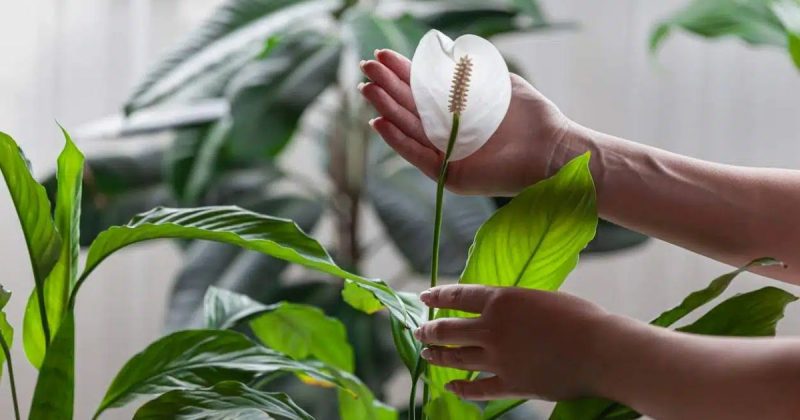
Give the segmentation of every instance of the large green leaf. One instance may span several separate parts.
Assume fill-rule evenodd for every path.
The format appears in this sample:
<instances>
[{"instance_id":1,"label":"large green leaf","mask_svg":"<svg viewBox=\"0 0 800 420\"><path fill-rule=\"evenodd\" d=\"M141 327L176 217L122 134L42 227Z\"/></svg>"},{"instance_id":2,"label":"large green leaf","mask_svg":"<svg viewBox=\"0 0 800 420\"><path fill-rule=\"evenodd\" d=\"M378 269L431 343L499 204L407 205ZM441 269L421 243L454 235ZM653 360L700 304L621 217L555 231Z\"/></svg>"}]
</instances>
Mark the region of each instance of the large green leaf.
<instances>
[{"instance_id":1,"label":"large green leaf","mask_svg":"<svg viewBox=\"0 0 800 420\"><path fill-rule=\"evenodd\" d=\"M239 333L225 330L188 330L171 334L155 342L129 360L113 380L96 412L96 417L106 409L121 406L138 397L162 393L175 390L205 388L225 380L235 380L245 382L269 372L284 371L306 374L319 380L335 384L355 395L363 393L363 385L350 375L319 363L296 361L283 354L256 344Z\"/></svg>"},{"instance_id":2,"label":"large green leaf","mask_svg":"<svg viewBox=\"0 0 800 420\"><path fill-rule=\"evenodd\" d=\"M533 288L543 290L557 290L577 263L579 253L594 236L597 223L597 215L594 186L588 165L590 157L588 153L575 158L559 170L554 176L527 188L508 204L496 212L478 231L465 269L460 280L460 284L482 284L492 286Z\"/></svg>"},{"instance_id":3,"label":"large green leaf","mask_svg":"<svg viewBox=\"0 0 800 420\"><path fill-rule=\"evenodd\" d=\"M275 349L295 359L302 360L309 358L317 359L329 365L348 372L354 372L354 360L353 351L348 341L344 325L336 319L327 316L318 308L312 306L282 302L273 309L265 312L250 321L250 328L258 339L268 347Z\"/></svg>"},{"instance_id":4,"label":"large green leaf","mask_svg":"<svg viewBox=\"0 0 800 420\"><path fill-rule=\"evenodd\" d=\"M404 167L389 173L388 165L379 165L374 168L368 180L368 196L378 216L391 239L416 272L429 274L431 263L432 224L435 210L435 194L436 184L414 168ZM492 214L494 207L490 199L485 197L461 196L447 192L445 196L439 271L441 275L459 275L466 264L468 251L478 229Z\"/></svg>"},{"instance_id":5,"label":"large green leaf","mask_svg":"<svg viewBox=\"0 0 800 420\"><path fill-rule=\"evenodd\" d=\"M9 324L5 313L3 309L10 299L11 295L11 292L7 290L0 284L0 341L2 341L2 352L0 352L0 377L2 374L3 366L9 358L10 349L13 344L13 327Z\"/></svg>"},{"instance_id":6,"label":"large green leaf","mask_svg":"<svg viewBox=\"0 0 800 420\"><path fill-rule=\"evenodd\" d=\"M799 69L800 67L800 47L797 42L800 35L800 1L796 0L693 0L682 9L656 26L650 38L650 47L654 52L662 44L673 28L679 28L710 39L725 36L734 36L750 44L757 45L769 45L788 48L790 55Z\"/></svg>"},{"instance_id":7,"label":"large green leaf","mask_svg":"<svg viewBox=\"0 0 800 420\"><path fill-rule=\"evenodd\" d=\"M36 286L39 290L43 290L45 280L59 259L61 247L61 240L50 213L50 204L45 189L35 181L30 172L27 161L15 141L7 134L0 132L0 171L3 175L15 208L26 243ZM41 298L45 297L42 292Z\"/></svg>"},{"instance_id":8,"label":"large green leaf","mask_svg":"<svg viewBox=\"0 0 800 420\"><path fill-rule=\"evenodd\" d=\"M45 305L51 336L57 332L67 308L70 292L75 283L78 268L82 188L84 157L72 141L68 133L62 129L65 139L65 145L57 161L57 180L58 187L55 208L55 224L61 238L62 247L58 261L46 279L44 287ZM42 363L46 347L39 306L35 289L29 298L25 312L23 328L23 341L26 354L31 363L38 368Z\"/></svg>"},{"instance_id":9,"label":"large green leaf","mask_svg":"<svg viewBox=\"0 0 800 420\"><path fill-rule=\"evenodd\" d=\"M510 202L496 212L478 231L465 269L459 282L463 284L483 284L492 286L533 288L543 290L557 290L577 263L581 251L594 236L597 223L596 195L589 167L590 154L586 153L574 159L565 165L553 176L526 189ZM429 381L434 392L449 394L443 388L446 383L454 379L468 378L467 372L432 365L429 369ZM443 310L437 312L437 317L468 316L456 311ZM499 412L505 411L502 407L491 407ZM442 401L450 404L457 404L450 399ZM512 407L517 402L502 402Z\"/></svg>"},{"instance_id":10,"label":"large green leaf","mask_svg":"<svg viewBox=\"0 0 800 420\"><path fill-rule=\"evenodd\" d=\"M248 296L211 286L207 290L204 300L205 327L212 329L227 329L232 328L241 321L259 314L275 309L279 305L265 305L252 299Z\"/></svg>"},{"instance_id":11,"label":"large green leaf","mask_svg":"<svg viewBox=\"0 0 800 420\"><path fill-rule=\"evenodd\" d=\"M744 266L738 269L720 276L715 279L705 288L691 293L677 306L663 313L649 323L661 327L668 327L684 317L696 309L712 300L722 294L727 288L735 277L744 272L754 267L759 267L781 265L782 263L771 258L761 258L752 261Z\"/></svg>"},{"instance_id":12,"label":"large green leaf","mask_svg":"<svg viewBox=\"0 0 800 420\"><path fill-rule=\"evenodd\" d=\"M64 317L61 325L47 350L45 357L40 369L32 401L29 417L31 419L48 419L71 420L73 416L75 383L74 378L75 354L75 328L74 313L69 309Z\"/></svg>"},{"instance_id":13,"label":"large green leaf","mask_svg":"<svg viewBox=\"0 0 800 420\"><path fill-rule=\"evenodd\" d=\"M235 292L245 294L259 300L267 299L276 291L283 286L280 277L287 265L285 261L256 252L243 250L238 247L226 244L209 242L196 242L188 247L186 255L187 260L177 278L169 300L167 325L168 331L200 326L203 297L208 287L214 285ZM275 196L264 190L263 184L253 187L224 182L224 195L213 199L237 204L257 212L293 220L304 231L312 230L321 216L322 208L318 202L295 196ZM251 177L256 182L269 182L268 178L244 174L245 177Z\"/></svg>"},{"instance_id":14,"label":"large green leaf","mask_svg":"<svg viewBox=\"0 0 800 420\"><path fill-rule=\"evenodd\" d=\"M228 0L214 12L208 20L195 30L174 50L167 54L157 66L150 72L128 100L125 108L127 113L170 99L174 101L185 101L218 96L224 88L231 76L260 53L264 39L316 17L324 16L337 8L340 2L333 0Z\"/></svg>"},{"instance_id":15,"label":"large green leaf","mask_svg":"<svg viewBox=\"0 0 800 420\"><path fill-rule=\"evenodd\" d=\"M186 390L175 390L166 393L140 407L134 416L134 420L159 420L167 418L175 420L227 420L236 419L265 420L274 418L292 420L314 420L311 416L295 404L285 393L267 393L250 388L240 382L230 381L224 381L207 388Z\"/></svg>"},{"instance_id":16,"label":"large green leaf","mask_svg":"<svg viewBox=\"0 0 800 420\"><path fill-rule=\"evenodd\" d=\"M230 83L227 91L231 101L232 128L229 149L233 156L246 159L273 157L279 153L293 136L299 120L306 108L329 86L335 81L338 59L341 47L335 39L314 31L301 31L286 36L268 59L255 61L243 69Z\"/></svg>"},{"instance_id":17,"label":"large green leaf","mask_svg":"<svg viewBox=\"0 0 800 420\"><path fill-rule=\"evenodd\" d=\"M397 19L389 19L378 16L372 13L366 8L351 8L342 16L342 41L355 48L359 59L366 59L372 57L375 49L389 48L409 57L413 54L418 42L427 30L427 26L408 15Z\"/></svg>"},{"instance_id":18,"label":"large green leaf","mask_svg":"<svg viewBox=\"0 0 800 420\"><path fill-rule=\"evenodd\" d=\"M391 311L392 315L403 321L410 328L416 328L420 319L408 311L406 301L382 281L365 278L346 271L334 263L330 256L321 245L302 231L292 221L262 215L233 206L220 206L189 209L159 208L135 218L126 226L113 227L99 235L89 250L85 268L73 293L73 301L81 284L102 261L117 250L136 243L161 238L199 239L226 243L262 253L357 283L361 287L367 289Z\"/></svg>"},{"instance_id":19,"label":"large green leaf","mask_svg":"<svg viewBox=\"0 0 800 420\"><path fill-rule=\"evenodd\" d=\"M722 302L693 323L676 329L678 331L697 334L731 336L774 336L777 323L783 318L785 307L799 298L783 290L773 287L765 287L755 291L736 295Z\"/></svg>"}]
</instances>

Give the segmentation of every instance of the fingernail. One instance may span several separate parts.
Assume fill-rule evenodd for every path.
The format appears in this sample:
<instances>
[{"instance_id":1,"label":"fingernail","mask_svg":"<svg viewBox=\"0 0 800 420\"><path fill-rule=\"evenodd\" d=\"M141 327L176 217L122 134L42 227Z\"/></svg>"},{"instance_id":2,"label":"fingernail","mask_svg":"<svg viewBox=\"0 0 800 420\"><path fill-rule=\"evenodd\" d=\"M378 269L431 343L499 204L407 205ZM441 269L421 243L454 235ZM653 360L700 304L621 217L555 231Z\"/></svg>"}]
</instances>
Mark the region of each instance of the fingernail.
<instances>
[{"instance_id":1,"label":"fingernail","mask_svg":"<svg viewBox=\"0 0 800 420\"><path fill-rule=\"evenodd\" d=\"M429 290L425 290L427 291L423 291L419 296L420 299L423 303L428 304L431 297L431 294Z\"/></svg>"},{"instance_id":2,"label":"fingernail","mask_svg":"<svg viewBox=\"0 0 800 420\"><path fill-rule=\"evenodd\" d=\"M421 333L421 328L417 328L413 333L414 337L418 339L419 340L421 340L422 332Z\"/></svg>"},{"instance_id":3,"label":"fingernail","mask_svg":"<svg viewBox=\"0 0 800 420\"><path fill-rule=\"evenodd\" d=\"M363 91L363 89L366 85L366 83L361 82L357 85L357 89L360 91Z\"/></svg>"},{"instance_id":4,"label":"fingernail","mask_svg":"<svg viewBox=\"0 0 800 420\"><path fill-rule=\"evenodd\" d=\"M431 351L428 349L430 348L425 348L420 352L420 356L424 359L430 361L431 357Z\"/></svg>"},{"instance_id":5,"label":"fingernail","mask_svg":"<svg viewBox=\"0 0 800 420\"><path fill-rule=\"evenodd\" d=\"M374 124L377 119L378 118L373 118L368 121L368 123L369 125L374 128Z\"/></svg>"},{"instance_id":6,"label":"fingernail","mask_svg":"<svg viewBox=\"0 0 800 420\"><path fill-rule=\"evenodd\" d=\"M365 65L368 62L365 60L361 60L359 63L359 67L363 69Z\"/></svg>"},{"instance_id":7,"label":"fingernail","mask_svg":"<svg viewBox=\"0 0 800 420\"><path fill-rule=\"evenodd\" d=\"M380 49L375 49L374 51L374 55L377 59L377 57L381 50L382 51L381 49Z\"/></svg>"}]
</instances>

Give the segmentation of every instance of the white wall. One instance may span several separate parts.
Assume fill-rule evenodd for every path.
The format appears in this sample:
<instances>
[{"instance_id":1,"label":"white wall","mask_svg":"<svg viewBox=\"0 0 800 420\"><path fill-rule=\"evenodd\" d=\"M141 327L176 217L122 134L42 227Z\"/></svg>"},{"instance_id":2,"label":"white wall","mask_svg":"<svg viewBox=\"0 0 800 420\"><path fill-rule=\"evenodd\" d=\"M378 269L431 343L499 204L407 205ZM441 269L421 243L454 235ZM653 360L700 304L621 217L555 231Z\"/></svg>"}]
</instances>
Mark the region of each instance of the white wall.
<instances>
[{"instance_id":1,"label":"white wall","mask_svg":"<svg viewBox=\"0 0 800 420\"><path fill-rule=\"evenodd\" d=\"M645 41L654 22L684 1L649 2L632 0L603 1L546 1L553 17L579 21L580 31L529 35L501 39L500 46L519 61L538 87L574 119L593 128L701 158L746 165L797 167L800 121L796 116L800 102L800 76L783 52L770 49L751 50L734 41L710 43L681 34L668 41L656 59L648 55ZM153 60L219 0L33 0L0 2L0 129L13 135L23 145L39 176L49 172L62 142L53 119L69 128L116 110L135 81ZM77 418L88 418L112 377L126 359L159 335L166 292L179 262L177 252L166 243L143 246L114 257L96 273L80 296L78 313ZM585 259L566 284L566 289L600 303L613 310L646 320L728 268L667 244L653 240L649 245L611 258ZM21 234L4 186L0 188L0 281L16 292L9 309L11 321L18 326L32 280ZM36 378L21 352L21 333L18 327L14 352L24 411ZM389 248L379 253L366 267L376 275L400 272L400 264ZM800 305L791 308L781 330L782 334L800 334ZM775 282L751 276L736 282L735 290L746 290ZM0 386L0 413L11 413L6 379ZM106 418L127 418L130 411L109 412ZM87 152L99 148L96 144L80 143ZM372 224L365 237L374 237L378 228Z\"/></svg>"}]
</instances>

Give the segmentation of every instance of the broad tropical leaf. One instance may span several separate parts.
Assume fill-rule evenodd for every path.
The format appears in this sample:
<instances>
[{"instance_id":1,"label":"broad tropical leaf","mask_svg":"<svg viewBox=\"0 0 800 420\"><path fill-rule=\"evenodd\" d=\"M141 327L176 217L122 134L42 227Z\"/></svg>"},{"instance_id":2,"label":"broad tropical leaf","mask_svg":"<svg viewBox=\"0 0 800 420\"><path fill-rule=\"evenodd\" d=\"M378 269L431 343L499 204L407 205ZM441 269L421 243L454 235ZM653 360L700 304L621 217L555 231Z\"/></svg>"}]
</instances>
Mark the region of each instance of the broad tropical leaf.
<instances>
[{"instance_id":1,"label":"broad tropical leaf","mask_svg":"<svg viewBox=\"0 0 800 420\"><path fill-rule=\"evenodd\" d=\"M60 236L62 245L59 259L46 279L44 289L45 306L52 340L59 327L67 309L70 292L76 281L78 267L82 192L84 157L72 141L68 133L62 128L65 139L65 145L57 161L57 179L58 188L55 207L55 223ZM23 328L23 341L26 354L31 363L38 368L42 363L46 347L38 300L35 289L29 298L25 312Z\"/></svg>"},{"instance_id":2,"label":"broad tropical leaf","mask_svg":"<svg viewBox=\"0 0 800 420\"><path fill-rule=\"evenodd\" d=\"M0 168L13 201L27 246L36 287L42 291L45 280L59 259L61 250L61 240L50 212L50 204L45 189L35 181L30 172L27 161L15 141L7 134L0 132ZM44 298L43 291L40 298Z\"/></svg>"},{"instance_id":3,"label":"broad tropical leaf","mask_svg":"<svg viewBox=\"0 0 800 420\"><path fill-rule=\"evenodd\" d=\"M431 262L432 225L435 211L435 194L436 184L414 168L406 166L389 173L388 165L376 165L368 179L368 196L388 235L416 272L429 274ZM490 199L476 196L460 196L446 191L443 219L439 274L454 276L460 274L466 264L468 251L478 229L493 213L494 207Z\"/></svg>"},{"instance_id":4,"label":"broad tropical leaf","mask_svg":"<svg viewBox=\"0 0 800 420\"><path fill-rule=\"evenodd\" d=\"M224 381L207 388L186 390L176 390L168 392L150 401L139 408L134 416L134 420L159 420L167 418L177 420L193 420L197 419L216 420L243 419L264 420L276 418L290 420L314 420L311 416L295 404L285 393L271 393L255 390L239 382L231 381Z\"/></svg>"},{"instance_id":5,"label":"broad tropical leaf","mask_svg":"<svg viewBox=\"0 0 800 420\"><path fill-rule=\"evenodd\" d=\"M232 328L239 322L246 319L267 311L274 310L279 305L265 305L252 299L248 296L211 286L207 290L204 300L205 327L211 329L227 329Z\"/></svg>"},{"instance_id":6,"label":"broad tropical leaf","mask_svg":"<svg viewBox=\"0 0 800 420\"><path fill-rule=\"evenodd\" d=\"M68 310L60 326L47 351L40 369L32 401L29 418L34 419L50 419L69 420L73 419L75 381L74 380L75 352L75 327L74 314L72 310Z\"/></svg>"},{"instance_id":7,"label":"broad tropical leaf","mask_svg":"<svg viewBox=\"0 0 800 420\"><path fill-rule=\"evenodd\" d=\"M226 243L259 252L337 277L349 280L368 290L390 310L392 315L403 321L410 328L416 328L420 319L408 311L406 301L382 281L365 278L345 271L334 263L330 256L318 242L308 236L291 221L257 214L237 207L221 206L190 209L179 209L159 208L137 217L125 226L113 227L100 235L89 249L85 269L73 293L75 294L83 281L107 257L121 248L144 241L163 238L200 239Z\"/></svg>"},{"instance_id":8,"label":"broad tropical leaf","mask_svg":"<svg viewBox=\"0 0 800 420\"><path fill-rule=\"evenodd\" d=\"M785 28L787 37L787 46L791 57L796 67L800 69L800 0L771 0L770 7L772 11Z\"/></svg>"},{"instance_id":9,"label":"broad tropical leaf","mask_svg":"<svg viewBox=\"0 0 800 420\"><path fill-rule=\"evenodd\" d=\"M313 306L283 302L276 305L274 309L265 311L250 321L250 328L258 339L265 345L298 360L312 358L344 371L352 373L354 369L354 360L353 351L348 341L345 327L339 320L326 316L320 309Z\"/></svg>"},{"instance_id":10,"label":"broad tropical leaf","mask_svg":"<svg viewBox=\"0 0 800 420\"><path fill-rule=\"evenodd\" d=\"M754 267L781 265L782 263L771 258L761 258L752 261L744 266L738 269L720 276L712 281L706 288L696 291L690 294L677 306L663 313L649 323L661 327L668 327L684 317L701 306L709 302L723 293L727 288L735 277L744 272Z\"/></svg>"},{"instance_id":11,"label":"broad tropical leaf","mask_svg":"<svg viewBox=\"0 0 800 420\"><path fill-rule=\"evenodd\" d=\"M233 292L242 293L259 300L265 299L282 286L280 275L287 266L285 261L256 252L244 250L236 246L220 243L198 241L189 246L186 255L187 260L177 278L170 297L167 325L169 331L201 326L201 309L204 295L211 284ZM240 183L224 182L220 187L220 193L224 192L224 196L208 197L216 201L233 203L257 212L292 220L304 231L312 230L322 214L321 205L316 201L296 196L275 196L264 190L264 183L268 183L271 177L245 173L240 177L233 178ZM250 179L259 184L254 186L249 185Z\"/></svg>"},{"instance_id":12,"label":"broad tropical leaf","mask_svg":"<svg viewBox=\"0 0 800 420\"><path fill-rule=\"evenodd\" d=\"M499 210L479 229L460 283L465 284L483 284L491 286L533 288L543 290L557 290L577 263L580 252L594 236L597 220L594 185L589 170L589 153L574 159L559 170L557 174L526 189L508 204Z\"/></svg>"},{"instance_id":13,"label":"broad tropical leaf","mask_svg":"<svg viewBox=\"0 0 800 420\"><path fill-rule=\"evenodd\" d=\"M193 32L174 50L167 55L143 81L128 100L125 109L127 114L166 100L185 101L215 97L221 93L231 76L260 53L265 39L309 19L324 16L337 8L340 2L333 0L228 0L214 12L208 20Z\"/></svg>"},{"instance_id":14,"label":"broad tropical leaf","mask_svg":"<svg viewBox=\"0 0 800 420\"><path fill-rule=\"evenodd\" d=\"M483 284L492 286L533 288L543 290L557 290L577 263L581 251L594 236L597 223L597 216L595 190L589 167L589 153L575 158L563 167L553 176L526 189L514 199L496 212L478 231L465 269L459 282L463 284ZM454 379L468 378L467 372L442 367L430 366L429 371L432 389L445 395L444 385ZM442 310L437 312L437 317L467 316L456 311ZM517 402L503 402L512 407ZM451 400L443 400L449 404L457 404ZM502 411L500 406L491 409Z\"/></svg>"},{"instance_id":15,"label":"broad tropical leaf","mask_svg":"<svg viewBox=\"0 0 800 420\"><path fill-rule=\"evenodd\" d=\"M2 310L11 298L11 292L7 290L0 284L0 340L2 340L2 352L0 352L0 375L1 377L5 362L8 360L10 350L13 344L13 327L8 323L5 312Z\"/></svg>"},{"instance_id":16,"label":"broad tropical leaf","mask_svg":"<svg viewBox=\"0 0 800 420\"><path fill-rule=\"evenodd\" d=\"M247 381L269 372L284 371L305 374L341 387L354 395L362 395L364 386L351 375L315 362L303 362L294 360L285 355L258 345L237 332L222 330L188 330L171 334L155 342L129 360L113 380L97 410L95 417L108 408L119 407L138 397L172 391L205 388L226 380Z\"/></svg>"}]
</instances>

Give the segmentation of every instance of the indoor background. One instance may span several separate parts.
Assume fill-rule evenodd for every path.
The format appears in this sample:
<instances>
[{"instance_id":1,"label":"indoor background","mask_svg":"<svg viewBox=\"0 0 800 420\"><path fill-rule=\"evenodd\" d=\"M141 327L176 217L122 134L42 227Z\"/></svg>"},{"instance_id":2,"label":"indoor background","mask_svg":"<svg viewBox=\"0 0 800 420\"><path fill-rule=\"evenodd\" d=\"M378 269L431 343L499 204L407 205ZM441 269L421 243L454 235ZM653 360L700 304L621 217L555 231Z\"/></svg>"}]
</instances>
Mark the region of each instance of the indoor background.
<instances>
[{"instance_id":1,"label":"indoor background","mask_svg":"<svg viewBox=\"0 0 800 420\"><path fill-rule=\"evenodd\" d=\"M542 2L551 19L577 22L578 28L497 38L501 50L520 64L525 75L570 117L589 127L683 154L731 164L796 168L800 152L798 106L800 75L782 49L749 47L732 38L713 42L681 33L674 34L655 57L648 52L647 41L655 23L682 5L684 0L661 1L625 0L602 2L565 0ZM125 98L151 64L219 4L218 0L36 0L0 2L0 129L14 136L24 148L37 176L49 175L63 142L55 121L70 129L117 112ZM76 416L87 419L117 370L131 356L161 334L168 290L181 260L177 248L167 241L138 246L113 257L114 264L102 266L85 288L78 306ZM597 302L613 311L647 320L729 267L653 239L641 247L608 256L583 258L563 289ZM32 284L24 243L11 202L2 185L0 195L0 281L16 293L9 305L9 317L16 326L21 321L23 306ZM367 274L402 273L401 257L390 247L385 247L365 263ZM36 373L25 361L18 327L14 347L21 401L28 401ZM165 138L134 140L76 141L88 156L112 148L136 148L149 141L169 141ZM783 335L800 334L800 305L791 305L779 331ZM299 142L281 159L296 166L316 157L304 151L308 142ZM776 282L748 274L735 282L730 293ZM0 412L10 412L6 378L0 387ZM365 236L379 235L381 227L369 215ZM131 408L107 412L104 418L129 418ZM323 222L315 231L323 238L330 237L331 224ZM800 288L780 285L797 295Z\"/></svg>"}]
</instances>

